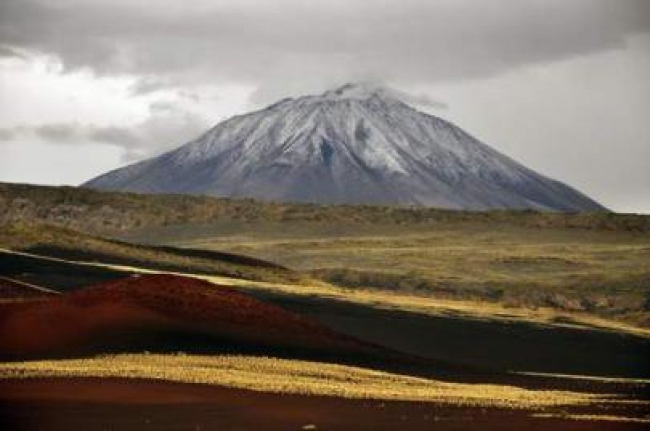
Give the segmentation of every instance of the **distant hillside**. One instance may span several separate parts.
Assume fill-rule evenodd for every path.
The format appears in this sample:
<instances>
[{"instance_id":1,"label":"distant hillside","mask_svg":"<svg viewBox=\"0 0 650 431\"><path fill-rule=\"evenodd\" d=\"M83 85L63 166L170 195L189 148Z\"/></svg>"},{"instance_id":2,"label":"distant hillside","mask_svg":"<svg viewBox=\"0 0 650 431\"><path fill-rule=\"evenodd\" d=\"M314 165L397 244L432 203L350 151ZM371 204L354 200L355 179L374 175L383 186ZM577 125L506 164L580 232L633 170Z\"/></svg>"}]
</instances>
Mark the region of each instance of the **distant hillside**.
<instances>
[{"instance_id":1,"label":"distant hillside","mask_svg":"<svg viewBox=\"0 0 650 431\"><path fill-rule=\"evenodd\" d=\"M334 222L368 224L488 223L500 223L539 228L564 228L598 230L650 231L650 216L607 213L543 213L532 211L494 211L476 212L394 206L290 204L181 195L153 195L113 192L105 192L73 187L58 187L0 183L0 225L15 222L44 223L71 228L86 232L109 234L138 228L189 223L205 223L230 220L248 222L260 221L281 222Z\"/></svg>"},{"instance_id":2,"label":"distant hillside","mask_svg":"<svg viewBox=\"0 0 650 431\"><path fill-rule=\"evenodd\" d=\"M306 280L306 276L266 261L236 254L213 251L147 246L132 244L83 234L66 228L17 222L0 226L0 248L68 261L89 262L99 262L104 264L140 267L155 270L214 275L260 281L269 281L293 283ZM35 271L31 258L0 252L0 275L60 290L65 290L100 280L112 278L110 269L79 267L72 268L64 262L39 262L36 266L44 270ZM66 274L73 270L77 274L74 278ZM82 277L80 272L89 273Z\"/></svg>"}]
</instances>

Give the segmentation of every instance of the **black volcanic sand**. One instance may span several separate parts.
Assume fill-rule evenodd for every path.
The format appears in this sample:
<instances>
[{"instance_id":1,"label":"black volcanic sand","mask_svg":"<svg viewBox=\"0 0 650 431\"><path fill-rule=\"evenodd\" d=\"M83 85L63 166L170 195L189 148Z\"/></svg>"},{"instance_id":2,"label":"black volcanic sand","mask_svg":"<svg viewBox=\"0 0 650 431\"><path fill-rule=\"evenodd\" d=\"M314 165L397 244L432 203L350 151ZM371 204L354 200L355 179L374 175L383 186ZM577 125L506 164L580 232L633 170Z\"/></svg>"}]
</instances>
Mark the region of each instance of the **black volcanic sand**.
<instances>
[{"instance_id":1,"label":"black volcanic sand","mask_svg":"<svg viewBox=\"0 0 650 431\"><path fill-rule=\"evenodd\" d=\"M493 408L461 407L419 402L391 402L371 400L350 400L337 398L272 394L202 385L195 385L139 380L60 378L56 379L0 380L0 428L15 431L40 430L44 431L75 430L200 430L277 431L309 429L316 430L442 430L488 430L537 431L646 430L648 424L540 418L531 417L531 412Z\"/></svg>"},{"instance_id":2,"label":"black volcanic sand","mask_svg":"<svg viewBox=\"0 0 650 431\"><path fill-rule=\"evenodd\" d=\"M6 252L0 250L0 276L8 277L16 280L33 284L61 292L74 291L95 283L119 279L129 275L127 272L114 270L109 268L80 265L72 262L68 262L44 259L39 257L28 256Z\"/></svg>"},{"instance_id":3,"label":"black volcanic sand","mask_svg":"<svg viewBox=\"0 0 650 431\"><path fill-rule=\"evenodd\" d=\"M453 315L433 316L412 312L383 309L331 299L313 297L303 298L248 289L249 293L265 301L271 302L324 324L335 330L372 343L417 356L486 369L634 378L650 378L650 338L604 330L589 330L570 327L553 327L526 322L511 322L463 318Z\"/></svg>"},{"instance_id":4,"label":"black volcanic sand","mask_svg":"<svg viewBox=\"0 0 650 431\"><path fill-rule=\"evenodd\" d=\"M50 293L38 290L22 284L10 278L6 278L0 274L0 299L22 299L35 298L54 295Z\"/></svg>"}]
</instances>

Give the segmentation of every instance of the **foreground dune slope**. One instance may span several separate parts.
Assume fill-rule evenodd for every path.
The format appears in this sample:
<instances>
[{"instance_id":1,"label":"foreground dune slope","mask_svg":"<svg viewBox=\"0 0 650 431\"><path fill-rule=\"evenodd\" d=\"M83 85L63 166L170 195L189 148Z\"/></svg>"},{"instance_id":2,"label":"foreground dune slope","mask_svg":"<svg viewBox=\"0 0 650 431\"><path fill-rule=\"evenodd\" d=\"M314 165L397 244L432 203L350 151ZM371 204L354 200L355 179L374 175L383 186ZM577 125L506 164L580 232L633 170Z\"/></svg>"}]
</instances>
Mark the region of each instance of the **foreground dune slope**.
<instances>
[{"instance_id":1,"label":"foreground dune slope","mask_svg":"<svg viewBox=\"0 0 650 431\"><path fill-rule=\"evenodd\" d=\"M0 304L0 357L13 358L50 357L109 352L154 350L165 351L191 350L221 351L266 349L335 355L359 354L371 351L374 347L333 331L322 325L273 305L264 303L234 289L191 278L171 275L149 274L131 276L98 284L69 294L26 301Z\"/></svg>"}]
</instances>

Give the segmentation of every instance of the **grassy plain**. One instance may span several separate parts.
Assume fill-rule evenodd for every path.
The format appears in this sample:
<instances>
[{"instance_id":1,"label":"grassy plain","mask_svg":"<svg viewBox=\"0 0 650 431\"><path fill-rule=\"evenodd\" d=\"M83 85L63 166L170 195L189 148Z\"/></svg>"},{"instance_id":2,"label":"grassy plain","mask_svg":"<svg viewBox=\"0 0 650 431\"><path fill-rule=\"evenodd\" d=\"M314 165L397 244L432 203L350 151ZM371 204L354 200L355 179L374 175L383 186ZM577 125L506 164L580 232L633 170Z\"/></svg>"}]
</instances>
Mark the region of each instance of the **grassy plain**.
<instances>
[{"instance_id":1,"label":"grassy plain","mask_svg":"<svg viewBox=\"0 0 650 431\"><path fill-rule=\"evenodd\" d=\"M530 309L547 307L566 312L580 312L641 327L650 327L650 216L606 213L559 214L518 211L465 212L425 208L275 203L176 195L145 195L129 193L113 193L68 187L50 187L0 183L0 224L25 223L29 226L41 223L74 229L81 232L156 245L171 245L248 254L303 272L300 276L281 271L204 261L200 256L183 256L169 250L150 250L108 242L68 241L87 248L86 257L106 263L153 267L163 270L202 273L260 281L305 282L314 283L315 278L343 287L372 289L444 299L479 301ZM39 244L38 236L32 236L31 252L71 253L59 244ZM0 233L0 244L9 242Z\"/></svg>"},{"instance_id":2,"label":"grassy plain","mask_svg":"<svg viewBox=\"0 0 650 431\"><path fill-rule=\"evenodd\" d=\"M546 309L590 315L640 327L650 326L650 233L573 229L540 229L496 223L471 223L449 222L430 225L388 225L301 223L291 225L280 223L241 223L225 222L206 225L182 225L135 231L125 234L126 238L138 241L148 240L175 246L226 251L254 256L305 272L318 279L346 288L446 300L459 300L496 305L510 309L521 308L529 310Z\"/></svg>"}]
</instances>

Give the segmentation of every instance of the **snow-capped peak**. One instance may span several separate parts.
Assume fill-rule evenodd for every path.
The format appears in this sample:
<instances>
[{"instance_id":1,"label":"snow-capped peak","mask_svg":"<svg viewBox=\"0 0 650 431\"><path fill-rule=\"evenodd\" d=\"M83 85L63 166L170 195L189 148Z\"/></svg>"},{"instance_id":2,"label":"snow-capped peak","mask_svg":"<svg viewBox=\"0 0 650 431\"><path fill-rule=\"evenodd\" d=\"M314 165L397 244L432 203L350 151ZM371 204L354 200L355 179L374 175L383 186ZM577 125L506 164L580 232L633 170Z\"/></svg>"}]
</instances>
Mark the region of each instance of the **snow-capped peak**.
<instances>
[{"instance_id":1,"label":"snow-capped peak","mask_svg":"<svg viewBox=\"0 0 650 431\"><path fill-rule=\"evenodd\" d=\"M105 189L147 192L186 193L292 201L425 205L459 209L526 208L562 210L598 210L602 207L569 187L539 175L489 147L450 123L420 112L399 101L398 91L371 84L344 84L321 94L285 100L253 113L237 116L220 123L197 139L169 153L106 174L88 182L87 186Z\"/></svg>"}]
</instances>

